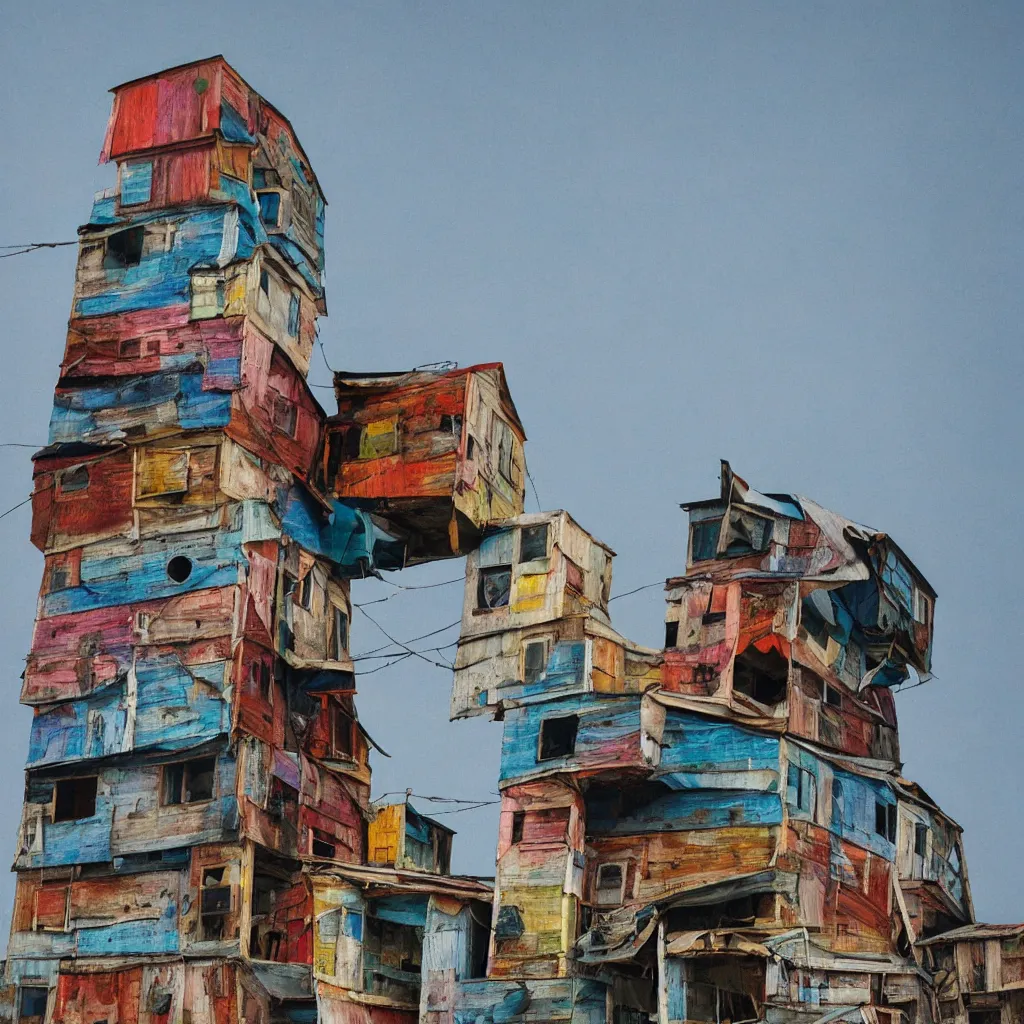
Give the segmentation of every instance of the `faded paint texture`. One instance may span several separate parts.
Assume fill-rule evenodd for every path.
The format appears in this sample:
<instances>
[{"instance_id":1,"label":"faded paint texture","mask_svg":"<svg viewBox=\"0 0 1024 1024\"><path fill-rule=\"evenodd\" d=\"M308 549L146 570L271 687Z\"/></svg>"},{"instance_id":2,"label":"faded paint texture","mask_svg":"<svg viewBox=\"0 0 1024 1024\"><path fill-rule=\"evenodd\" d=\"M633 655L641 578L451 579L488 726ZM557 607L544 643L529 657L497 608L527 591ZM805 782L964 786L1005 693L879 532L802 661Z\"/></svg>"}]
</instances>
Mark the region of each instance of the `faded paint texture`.
<instances>
[{"instance_id":1,"label":"faded paint texture","mask_svg":"<svg viewBox=\"0 0 1024 1024\"><path fill-rule=\"evenodd\" d=\"M0 1019L37 1024L484 1024L565 1021L577 1024L826 1024L1010 1024L1024 1020L1024 927L975 923L960 828L901 769L894 691L930 677L935 591L889 536L848 521L801 496L758 493L723 463L720 496L690 504L686 570L666 581L665 647L645 649L616 632L608 615L614 553L563 511L525 514L525 434L500 363L335 376L336 414L323 411L305 380L325 299L322 281L325 198L290 123L217 56L116 87L102 158L117 162L118 187L97 196L81 238L72 310L46 447L35 455L31 537L46 561L20 699L34 712L15 864L17 893L0 995ZM488 715L501 724L500 823L493 880L450 875L452 831L405 800L370 802L370 736L355 711L351 580L421 562L466 556L465 591L450 716Z\"/></svg>"}]
</instances>

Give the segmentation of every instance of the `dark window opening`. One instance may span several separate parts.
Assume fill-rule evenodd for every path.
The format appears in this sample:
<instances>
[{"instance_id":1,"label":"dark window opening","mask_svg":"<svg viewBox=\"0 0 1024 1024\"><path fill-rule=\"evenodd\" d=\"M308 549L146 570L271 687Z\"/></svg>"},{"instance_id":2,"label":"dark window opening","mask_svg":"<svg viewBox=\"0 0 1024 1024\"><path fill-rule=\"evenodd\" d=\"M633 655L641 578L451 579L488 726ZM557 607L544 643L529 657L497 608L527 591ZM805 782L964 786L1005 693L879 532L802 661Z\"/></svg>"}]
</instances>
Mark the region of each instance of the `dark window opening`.
<instances>
[{"instance_id":1,"label":"dark window opening","mask_svg":"<svg viewBox=\"0 0 1024 1024\"><path fill-rule=\"evenodd\" d=\"M666 927L674 931L697 931L722 928L748 928L753 926L759 917L775 917L773 894L768 893L739 897L725 901L698 906L674 908L666 912Z\"/></svg>"},{"instance_id":2,"label":"dark window opening","mask_svg":"<svg viewBox=\"0 0 1024 1024\"><path fill-rule=\"evenodd\" d=\"M476 443L474 438L470 435L467 439L466 454L466 460L473 460L475 456Z\"/></svg>"},{"instance_id":3,"label":"dark window opening","mask_svg":"<svg viewBox=\"0 0 1024 1024\"><path fill-rule=\"evenodd\" d=\"M520 562L526 562L547 558L548 538L548 524L542 524L523 528L521 532L520 557Z\"/></svg>"},{"instance_id":4,"label":"dark window opening","mask_svg":"<svg viewBox=\"0 0 1024 1024\"><path fill-rule=\"evenodd\" d=\"M336 846L333 837L317 829L312 829L312 855L327 858L334 858L336 855Z\"/></svg>"},{"instance_id":5,"label":"dark window opening","mask_svg":"<svg viewBox=\"0 0 1024 1024\"><path fill-rule=\"evenodd\" d=\"M841 709L843 705L842 694L839 690L823 682L823 696L825 704L829 706Z\"/></svg>"},{"instance_id":6,"label":"dark window opening","mask_svg":"<svg viewBox=\"0 0 1024 1024\"><path fill-rule=\"evenodd\" d=\"M763 704L771 706L778 704L785 700L787 693L789 666L787 660L773 648L764 654L751 646L735 658L733 678L733 688L734 692L746 695Z\"/></svg>"},{"instance_id":7,"label":"dark window opening","mask_svg":"<svg viewBox=\"0 0 1024 1024\"><path fill-rule=\"evenodd\" d=\"M213 795L215 772L215 758L210 757L171 764L164 766L161 803L166 806L211 800Z\"/></svg>"},{"instance_id":8,"label":"dark window opening","mask_svg":"<svg viewBox=\"0 0 1024 1024\"><path fill-rule=\"evenodd\" d=\"M277 171L271 168L254 168L253 173L253 188L257 190L265 188L275 188L281 185L280 177Z\"/></svg>"},{"instance_id":9,"label":"dark window opening","mask_svg":"<svg viewBox=\"0 0 1024 1024\"><path fill-rule=\"evenodd\" d=\"M347 658L348 646L348 633L349 621L346 612L337 606L333 606L332 656L334 660L339 661Z\"/></svg>"},{"instance_id":10,"label":"dark window opening","mask_svg":"<svg viewBox=\"0 0 1024 1024\"><path fill-rule=\"evenodd\" d=\"M444 414L440 418L440 423L439 428L442 433L450 434L457 439L461 438L462 428L462 416L457 414L454 415Z\"/></svg>"},{"instance_id":11,"label":"dark window opening","mask_svg":"<svg viewBox=\"0 0 1024 1024\"><path fill-rule=\"evenodd\" d=\"M743 511L733 510L730 515L726 527L728 531L725 555L730 556L739 556L767 550L772 534L772 522L764 518Z\"/></svg>"},{"instance_id":12,"label":"dark window opening","mask_svg":"<svg viewBox=\"0 0 1024 1024\"><path fill-rule=\"evenodd\" d=\"M717 554L717 547L720 535L722 518L694 522L691 526L691 561L696 562L714 559Z\"/></svg>"},{"instance_id":13,"label":"dark window opening","mask_svg":"<svg viewBox=\"0 0 1024 1024\"><path fill-rule=\"evenodd\" d=\"M261 269L259 283L260 291L269 297L269 281L270 279L269 272Z\"/></svg>"},{"instance_id":14,"label":"dark window opening","mask_svg":"<svg viewBox=\"0 0 1024 1024\"><path fill-rule=\"evenodd\" d=\"M915 823L914 846L914 851L916 855L923 857L927 855L928 826L920 823Z\"/></svg>"},{"instance_id":15,"label":"dark window opening","mask_svg":"<svg viewBox=\"0 0 1024 1024\"><path fill-rule=\"evenodd\" d=\"M274 398L273 421L275 429L291 437L295 436L297 421L297 409L295 404L283 396L279 395Z\"/></svg>"},{"instance_id":16,"label":"dark window opening","mask_svg":"<svg viewBox=\"0 0 1024 1024\"><path fill-rule=\"evenodd\" d=\"M524 649L524 683L528 685L536 682L544 675L547 661L547 642L543 641L531 641L526 643Z\"/></svg>"},{"instance_id":17,"label":"dark window opening","mask_svg":"<svg viewBox=\"0 0 1024 1024\"><path fill-rule=\"evenodd\" d=\"M141 261L145 231L144 227L134 227L113 234L107 237L103 265L104 269L111 270L124 269L138 265Z\"/></svg>"},{"instance_id":18,"label":"dark window opening","mask_svg":"<svg viewBox=\"0 0 1024 1024\"><path fill-rule=\"evenodd\" d=\"M89 466L81 465L63 471L59 477L59 487L61 495L83 491L89 487Z\"/></svg>"},{"instance_id":19,"label":"dark window opening","mask_svg":"<svg viewBox=\"0 0 1024 1024\"><path fill-rule=\"evenodd\" d=\"M299 603L303 609L309 611L312 607L312 599L314 587L314 582L312 568L302 578L299 587Z\"/></svg>"},{"instance_id":20,"label":"dark window opening","mask_svg":"<svg viewBox=\"0 0 1024 1024\"><path fill-rule=\"evenodd\" d=\"M815 809L816 799L816 783L813 774L809 771L797 765L788 764L787 784L791 791L789 798L793 806L802 811L813 814Z\"/></svg>"},{"instance_id":21,"label":"dark window opening","mask_svg":"<svg viewBox=\"0 0 1024 1024\"><path fill-rule=\"evenodd\" d=\"M511 583L511 565L482 568L479 573L478 596L477 605L478 609L485 610L495 609L508 606L510 597Z\"/></svg>"},{"instance_id":22,"label":"dark window opening","mask_svg":"<svg viewBox=\"0 0 1024 1024\"><path fill-rule=\"evenodd\" d=\"M472 912L471 917L470 944L470 966L468 978L486 978L486 972L490 940L490 906L477 904L476 912ZM481 923L477 915L485 918L486 923Z\"/></svg>"},{"instance_id":23,"label":"dark window opening","mask_svg":"<svg viewBox=\"0 0 1024 1024\"><path fill-rule=\"evenodd\" d=\"M260 218L264 225L271 227L278 227L280 220L281 195L275 191L258 192L258 198L260 213Z\"/></svg>"},{"instance_id":24,"label":"dark window opening","mask_svg":"<svg viewBox=\"0 0 1024 1024\"><path fill-rule=\"evenodd\" d=\"M287 324L287 332L290 337L297 337L299 333L300 321L300 302L298 294L293 292L290 297Z\"/></svg>"},{"instance_id":25,"label":"dark window opening","mask_svg":"<svg viewBox=\"0 0 1024 1024\"><path fill-rule=\"evenodd\" d=\"M23 1024L32 1024L41 1023L45 1016L48 998L48 989L44 987L27 986L20 988L19 1001L19 1021Z\"/></svg>"},{"instance_id":26,"label":"dark window opening","mask_svg":"<svg viewBox=\"0 0 1024 1024\"><path fill-rule=\"evenodd\" d=\"M812 639L824 650L828 647L829 634L826 622L809 599L803 599L801 611L801 624Z\"/></svg>"},{"instance_id":27,"label":"dark window opening","mask_svg":"<svg viewBox=\"0 0 1024 1024\"><path fill-rule=\"evenodd\" d=\"M203 869L200 894L200 922L201 938L206 941L221 940L225 938L226 917L231 913L231 886L224 884L226 868L221 867Z\"/></svg>"},{"instance_id":28,"label":"dark window opening","mask_svg":"<svg viewBox=\"0 0 1024 1024\"><path fill-rule=\"evenodd\" d=\"M331 709L331 743L334 754L349 758L353 757L355 746L354 738L355 726L355 719L339 704L333 702L329 705Z\"/></svg>"},{"instance_id":29,"label":"dark window opening","mask_svg":"<svg viewBox=\"0 0 1024 1024\"><path fill-rule=\"evenodd\" d=\"M675 648L678 642L679 622L677 621L670 621L665 623L665 648Z\"/></svg>"},{"instance_id":30,"label":"dark window opening","mask_svg":"<svg viewBox=\"0 0 1024 1024\"><path fill-rule=\"evenodd\" d=\"M168 562L166 570L167 575L172 582L179 584L183 583L188 579L191 574L193 566L192 561L187 556L175 556Z\"/></svg>"},{"instance_id":31,"label":"dark window opening","mask_svg":"<svg viewBox=\"0 0 1024 1024\"><path fill-rule=\"evenodd\" d=\"M58 780L55 786L54 813L54 822L77 820L89 818L95 815L98 777L90 777Z\"/></svg>"},{"instance_id":32,"label":"dark window opening","mask_svg":"<svg viewBox=\"0 0 1024 1024\"><path fill-rule=\"evenodd\" d=\"M522 841L524 832L525 816L525 812L521 811L513 812L511 836L511 840L512 844L517 844Z\"/></svg>"},{"instance_id":33,"label":"dark window opening","mask_svg":"<svg viewBox=\"0 0 1024 1024\"><path fill-rule=\"evenodd\" d=\"M541 723L538 761L570 756L574 755L579 718L575 715L546 719Z\"/></svg>"},{"instance_id":34,"label":"dark window opening","mask_svg":"<svg viewBox=\"0 0 1024 1024\"><path fill-rule=\"evenodd\" d=\"M889 804L876 800L875 809L875 832L885 838L890 842L896 842L897 809L895 805Z\"/></svg>"}]
</instances>

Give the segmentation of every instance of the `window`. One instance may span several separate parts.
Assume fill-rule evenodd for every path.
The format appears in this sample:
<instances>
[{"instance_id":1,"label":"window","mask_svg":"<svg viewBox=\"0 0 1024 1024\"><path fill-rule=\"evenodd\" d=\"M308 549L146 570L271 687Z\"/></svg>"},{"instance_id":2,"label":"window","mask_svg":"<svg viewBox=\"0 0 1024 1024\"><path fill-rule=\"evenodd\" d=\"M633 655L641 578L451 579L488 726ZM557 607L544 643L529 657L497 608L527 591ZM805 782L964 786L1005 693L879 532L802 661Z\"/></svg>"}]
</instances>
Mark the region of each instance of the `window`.
<instances>
[{"instance_id":1,"label":"window","mask_svg":"<svg viewBox=\"0 0 1024 1024\"><path fill-rule=\"evenodd\" d=\"M200 894L200 912L201 938L206 941L223 939L225 935L225 917L231 913L232 894L230 884L225 884L226 866L204 868L202 875Z\"/></svg>"},{"instance_id":2,"label":"window","mask_svg":"<svg viewBox=\"0 0 1024 1024\"><path fill-rule=\"evenodd\" d=\"M876 800L875 807L875 833L885 838L890 842L895 842L896 835L897 809L895 805L889 804Z\"/></svg>"},{"instance_id":3,"label":"window","mask_svg":"<svg viewBox=\"0 0 1024 1024\"><path fill-rule=\"evenodd\" d=\"M71 551L59 553L47 557L46 561L47 571L47 592L51 593L79 586L81 581L81 549L72 549Z\"/></svg>"},{"instance_id":4,"label":"window","mask_svg":"<svg viewBox=\"0 0 1024 1024\"><path fill-rule=\"evenodd\" d=\"M191 574L193 566L192 560L187 557L178 555L170 559L166 568L167 575L172 582L179 584L183 583L188 579Z\"/></svg>"},{"instance_id":5,"label":"window","mask_svg":"<svg viewBox=\"0 0 1024 1024\"><path fill-rule=\"evenodd\" d=\"M914 586L909 570L893 551L889 551L881 570L881 578L907 611L912 611Z\"/></svg>"},{"instance_id":6,"label":"window","mask_svg":"<svg viewBox=\"0 0 1024 1024\"><path fill-rule=\"evenodd\" d=\"M85 465L80 465L62 471L59 475L59 493L66 494L80 492L87 489L89 485L89 467Z\"/></svg>"},{"instance_id":7,"label":"window","mask_svg":"<svg viewBox=\"0 0 1024 1024\"><path fill-rule=\"evenodd\" d=\"M336 845L332 836L317 829L312 829L311 851L313 856L329 858L334 858L336 855Z\"/></svg>"},{"instance_id":8,"label":"window","mask_svg":"<svg viewBox=\"0 0 1024 1024\"><path fill-rule=\"evenodd\" d=\"M721 529L722 519L716 518L692 523L690 531L691 547L691 562L698 562L715 558Z\"/></svg>"},{"instance_id":9,"label":"window","mask_svg":"<svg viewBox=\"0 0 1024 1024\"><path fill-rule=\"evenodd\" d=\"M842 709L843 703L841 691L823 682L823 698L826 705Z\"/></svg>"},{"instance_id":10,"label":"window","mask_svg":"<svg viewBox=\"0 0 1024 1024\"><path fill-rule=\"evenodd\" d=\"M511 583L511 565L484 568L479 571L477 609L482 610L491 610L508 606L510 597Z\"/></svg>"},{"instance_id":11,"label":"window","mask_svg":"<svg viewBox=\"0 0 1024 1024\"><path fill-rule=\"evenodd\" d=\"M521 811L515 811L512 818L511 843L516 845L522 841L524 832L525 816L525 812Z\"/></svg>"},{"instance_id":12,"label":"window","mask_svg":"<svg viewBox=\"0 0 1024 1024\"><path fill-rule=\"evenodd\" d=\"M364 426L360 438L359 459L373 459L385 457L397 454L399 445L397 418L392 417L385 419L369 422Z\"/></svg>"},{"instance_id":13,"label":"window","mask_svg":"<svg viewBox=\"0 0 1024 1024\"><path fill-rule=\"evenodd\" d=\"M276 191L260 191L258 195L260 218L264 225L268 227L278 227L280 223L281 194Z\"/></svg>"},{"instance_id":14,"label":"window","mask_svg":"<svg viewBox=\"0 0 1024 1024\"><path fill-rule=\"evenodd\" d=\"M598 867L596 882L596 901L598 905L615 905L621 903L624 877L623 867L619 864L603 864Z\"/></svg>"},{"instance_id":15,"label":"window","mask_svg":"<svg viewBox=\"0 0 1024 1024\"><path fill-rule=\"evenodd\" d=\"M451 435L457 439L461 438L462 426L462 415L453 415L445 414L440 417L439 429L442 433Z\"/></svg>"},{"instance_id":16,"label":"window","mask_svg":"<svg viewBox=\"0 0 1024 1024\"><path fill-rule=\"evenodd\" d=\"M915 823L914 840L914 853L919 856L923 857L927 857L928 831L927 825L920 823Z\"/></svg>"},{"instance_id":17,"label":"window","mask_svg":"<svg viewBox=\"0 0 1024 1024\"><path fill-rule=\"evenodd\" d=\"M513 483L512 474L513 436L510 426L502 419L495 417L494 421L493 436L494 447L497 453L497 467L500 474L508 483Z\"/></svg>"},{"instance_id":18,"label":"window","mask_svg":"<svg viewBox=\"0 0 1024 1024\"><path fill-rule=\"evenodd\" d=\"M215 758L211 757L165 765L163 769L161 800L163 807L211 800L214 794Z\"/></svg>"},{"instance_id":19,"label":"window","mask_svg":"<svg viewBox=\"0 0 1024 1024\"><path fill-rule=\"evenodd\" d=\"M273 689L272 684L272 674L270 664L265 660L261 658L251 662L250 670L251 691L258 694L261 698L268 703L272 702Z\"/></svg>"},{"instance_id":20,"label":"window","mask_svg":"<svg viewBox=\"0 0 1024 1024\"><path fill-rule=\"evenodd\" d=\"M467 439L466 452L466 459L470 461L475 459L476 441L470 434Z\"/></svg>"},{"instance_id":21,"label":"window","mask_svg":"<svg viewBox=\"0 0 1024 1024\"><path fill-rule=\"evenodd\" d=\"M121 168L121 179L120 200L122 206L134 205L148 203L151 197L153 166L151 161L124 163Z\"/></svg>"},{"instance_id":22,"label":"window","mask_svg":"<svg viewBox=\"0 0 1024 1024\"><path fill-rule=\"evenodd\" d=\"M254 168L253 173L253 188L257 190L267 188L273 188L281 186L280 177L277 171L271 168Z\"/></svg>"},{"instance_id":23,"label":"window","mask_svg":"<svg viewBox=\"0 0 1024 1024\"><path fill-rule=\"evenodd\" d=\"M275 429L291 437L295 436L297 421L297 410L294 403L282 395L276 395L274 400L273 415L273 422Z\"/></svg>"},{"instance_id":24,"label":"window","mask_svg":"<svg viewBox=\"0 0 1024 1024\"><path fill-rule=\"evenodd\" d=\"M315 584L313 571L311 567L302 578L299 587L299 603L304 610L308 611L312 610L313 594Z\"/></svg>"},{"instance_id":25,"label":"window","mask_svg":"<svg viewBox=\"0 0 1024 1024\"><path fill-rule=\"evenodd\" d=\"M545 672L547 660L547 642L543 640L526 642L523 649L523 682L528 685L537 682Z\"/></svg>"},{"instance_id":26,"label":"window","mask_svg":"<svg viewBox=\"0 0 1024 1024\"><path fill-rule=\"evenodd\" d=\"M526 562L547 558L548 536L548 524L541 524L534 526L524 527L521 532L520 557L519 562Z\"/></svg>"},{"instance_id":27,"label":"window","mask_svg":"<svg viewBox=\"0 0 1024 1024\"><path fill-rule=\"evenodd\" d=\"M573 715L564 717L550 718L542 721L540 729L538 761L570 756L574 755L578 725L578 716Z\"/></svg>"},{"instance_id":28,"label":"window","mask_svg":"<svg viewBox=\"0 0 1024 1024\"><path fill-rule=\"evenodd\" d=\"M349 621L346 612L335 604L333 608L332 651L332 659L336 661L344 660L347 656L348 648L348 635Z\"/></svg>"},{"instance_id":29,"label":"window","mask_svg":"<svg viewBox=\"0 0 1024 1024\"><path fill-rule=\"evenodd\" d=\"M916 622L929 625L931 617L931 599L925 592L918 587L914 587L914 618Z\"/></svg>"},{"instance_id":30,"label":"window","mask_svg":"<svg viewBox=\"0 0 1024 1024\"><path fill-rule=\"evenodd\" d=\"M679 623L676 619L675 621L669 621L665 623L665 648L676 648L678 641Z\"/></svg>"},{"instance_id":31,"label":"window","mask_svg":"<svg viewBox=\"0 0 1024 1024\"><path fill-rule=\"evenodd\" d=\"M269 281L270 279L269 272L261 269L259 281L259 287L261 292L269 297Z\"/></svg>"},{"instance_id":32,"label":"window","mask_svg":"<svg viewBox=\"0 0 1024 1024\"><path fill-rule=\"evenodd\" d=\"M788 784L787 799L791 806L810 815L814 815L816 803L816 784L814 776L810 771L794 764L789 764L787 780Z\"/></svg>"},{"instance_id":33,"label":"window","mask_svg":"<svg viewBox=\"0 0 1024 1024\"><path fill-rule=\"evenodd\" d=\"M842 784L839 779L833 779L832 788L831 820L832 828L835 830L841 831L845 824L845 796Z\"/></svg>"},{"instance_id":34,"label":"window","mask_svg":"<svg viewBox=\"0 0 1024 1024\"><path fill-rule=\"evenodd\" d=\"M186 494L188 490L190 455L188 451L144 448L138 451L136 498L142 499Z\"/></svg>"},{"instance_id":35,"label":"window","mask_svg":"<svg viewBox=\"0 0 1024 1024\"><path fill-rule=\"evenodd\" d=\"M330 710L331 744L333 754L351 759L354 752L354 735L355 721L353 716L341 705L332 701L329 705Z\"/></svg>"},{"instance_id":36,"label":"window","mask_svg":"<svg viewBox=\"0 0 1024 1024\"><path fill-rule=\"evenodd\" d=\"M49 991L46 987L26 986L19 989L19 1023L24 1024L41 1024L45 1017Z\"/></svg>"},{"instance_id":37,"label":"window","mask_svg":"<svg viewBox=\"0 0 1024 1024\"><path fill-rule=\"evenodd\" d=\"M104 269L113 270L126 269L137 265L141 262L145 232L144 227L135 227L112 234L107 237L103 265Z\"/></svg>"},{"instance_id":38,"label":"window","mask_svg":"<svg viewBox=\"0 0 1024 1024\"><path fill-rule=\"evenodd\" d=\"M64 779L56 782L54 796L54 822L78 820L89 818L95 814L98 778L93 776L84 778Z\"/></svg>"},{"instance_id":39,"label":"window","mask_svg":"<svg viewBox=\"0 0 1024 1024\"><path fill-rule=\"evenodd\" d=\"M566 557L564 560L566 568L566 588L580 595L584 594L584 578L583 569L570 559Z\"/></svg>"},{"instance_id":40,"label":"window","mask_svg":"<svg viewBox=\"0 0 1024 1024\"><path fill-rule=\"evenodd\" d=\"M775 706L786 700L788 688L789 666L788 660L773 648L763 653L751 645L734 659L733 688L734 694L743 694L764 705Z\"/></svg>"},{"instance_id":41,"label":"window","mask_svg":"<svg viewBox=\"0 0 1024 1024\"><path fill-rule=\"evenodd\" d=\"M290 297L287 324L287 332L290 337L297 337L299 333L300 321L300 301L298 293L292 292Z\"/></svg>"}]
</instances>

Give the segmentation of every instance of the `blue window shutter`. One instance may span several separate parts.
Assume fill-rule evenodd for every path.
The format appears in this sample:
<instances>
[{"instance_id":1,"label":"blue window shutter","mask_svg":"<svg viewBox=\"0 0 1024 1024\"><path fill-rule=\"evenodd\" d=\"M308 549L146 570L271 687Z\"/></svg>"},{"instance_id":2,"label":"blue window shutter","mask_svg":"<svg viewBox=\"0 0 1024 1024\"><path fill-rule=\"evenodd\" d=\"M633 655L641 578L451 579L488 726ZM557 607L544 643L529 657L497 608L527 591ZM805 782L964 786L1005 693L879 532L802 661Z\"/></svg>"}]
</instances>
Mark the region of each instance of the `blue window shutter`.
<instances>
[{"instance_id":1,"label":"blue window shutter","mask_svg":"<svg viewBox=\"0 0 1024 1024\"><path fill-rule=\"evenodd\" d=\"M151 198L153 164L150 160L145 162L127 163L123 165L121 172L121 205L135 205L149 202Z\"/></svg>"}]
</instances>

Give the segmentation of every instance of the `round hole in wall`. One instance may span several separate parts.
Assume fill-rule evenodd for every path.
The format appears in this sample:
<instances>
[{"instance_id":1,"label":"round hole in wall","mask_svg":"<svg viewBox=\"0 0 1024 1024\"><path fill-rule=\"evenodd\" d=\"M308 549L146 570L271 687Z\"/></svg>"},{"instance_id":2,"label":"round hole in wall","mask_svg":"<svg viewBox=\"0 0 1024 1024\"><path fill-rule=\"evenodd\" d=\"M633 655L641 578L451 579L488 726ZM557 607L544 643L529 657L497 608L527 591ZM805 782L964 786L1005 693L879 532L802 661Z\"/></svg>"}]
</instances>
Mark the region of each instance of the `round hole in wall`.
<instances>
[{"instance_id":1,"label":"round hole in wall","mask_svg":"<svg viewBox=\"0 0 1024 1024\"><path fill-rule=\"evenodd\" d=\"M174 557L168 562L166 570L169 578L176 583L183 583L188 579L192 571L193 565L192 561L187 557L178 555Z\"/></svg>"}]
</instances>

